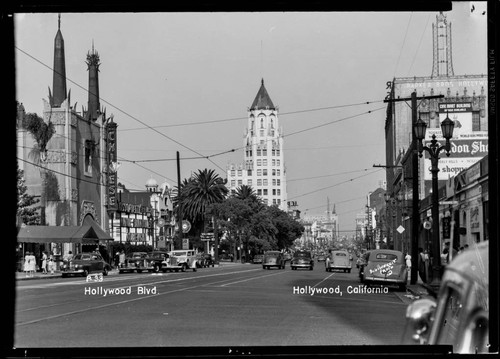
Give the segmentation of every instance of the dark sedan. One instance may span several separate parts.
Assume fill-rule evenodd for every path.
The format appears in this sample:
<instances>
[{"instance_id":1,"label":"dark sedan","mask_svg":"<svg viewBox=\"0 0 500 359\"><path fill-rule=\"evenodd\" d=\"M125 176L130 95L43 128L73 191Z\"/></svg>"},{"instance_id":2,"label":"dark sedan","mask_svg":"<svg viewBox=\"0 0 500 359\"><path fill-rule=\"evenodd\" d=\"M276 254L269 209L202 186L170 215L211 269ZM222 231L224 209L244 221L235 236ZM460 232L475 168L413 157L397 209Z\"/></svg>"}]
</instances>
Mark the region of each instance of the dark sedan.
<instances>
[{"instance_id":1,"label":"dark sedan","mask_svg":"<svg viewBox=\"0 0 500 359\"><path fill-rule=\"evenodd\" d=\"M146 270L157 273L161 271L162 262L168 258L168 252L164 251L153 251L148 254L145 259L146 259Z\"/></svg>"},{"instance_id":2,"label":"dark sedan","mask_svg":"<svg viewBox=\"0 0 500 359\"><path fill-rule=\"evenodd\" d=\"M86 276L92 274L99 273L103 275L107 275L109 270L111 270L111 266L105 262L101 255L96 253L83 253L79 254L76 254L70 262L65 264L61 268L61 273L63 278L70 275L77 275Z\"/></svg>"},{"instance_id":3,"label":"dark sedan","mask_svg":"<svg viewBox=\"0 0 500 359\"><path fill-rule=\"evenodd\" d=\"M314 261L312 257L311 252L307 251L296 251L294 254L290 264L292 270L296 270L298 268L308 268L309 270L313 270L314 266Z\"/></svg>"},{"instance_id":4,"label":"dark sedan","mask_svg":"<svg viewBox=\"0 0 500 359\"><path fill-rule=\"evenodd\" d=\"M147 252L134 252L126 257L125 262L119 269L119 273L132 272L137 271L135 272L140 273L148 270L147 263Z\"/></svg>"}]
</instances>

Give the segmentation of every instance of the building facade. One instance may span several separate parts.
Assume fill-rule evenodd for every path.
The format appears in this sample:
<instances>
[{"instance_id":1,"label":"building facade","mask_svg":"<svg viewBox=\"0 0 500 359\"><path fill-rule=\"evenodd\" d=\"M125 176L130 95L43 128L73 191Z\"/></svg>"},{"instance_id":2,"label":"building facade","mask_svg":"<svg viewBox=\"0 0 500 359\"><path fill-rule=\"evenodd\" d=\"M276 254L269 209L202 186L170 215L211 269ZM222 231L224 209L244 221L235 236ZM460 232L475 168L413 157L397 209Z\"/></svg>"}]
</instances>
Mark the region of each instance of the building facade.
<instances>
[{"instance_id":1,"label":"building facade","mask_svg":"<svg viewBox=\"0 0 500 359\"><path fill-rule=\"evenodd\" d=\"M448 179L482 159L488 152L488 122L487 95L488 83L486 74L470 75L455 75L452 60L452 43L451 39L452 29L444 14L439 13L433 26L433 65L431 75L422 77L394 78L388 85L388 102L385 129L386 136L387 192L390 199L402 198L405 203L405 211L412 217L413 191L413 182L418 180L418 200L430 195L432 187L432 179L430 158L425 150L421 159L412 154L417 150L412 140L413 124L420 117L427 125L427 132L423 144L428 144L434 134L437 140L443 140L440 124L447 116L455 123L450 156L442 154L438 163L439 170L438 187L445 186ZM413 231L409 218L397 215L396 224L387 223L393 230L405 222L404 229ZM417 98L417 109L413 110L411 99L413 92ZM404 243L394 242L395 249L404 250ZM408 240L402 235L401 240Z\"/></svg>"},{"instance_id":2,"label":"building facade","mask_svg":"<svg viewBox=\"0 0 500 359\"><path fill-rule=\"evenodd\" d=\"M23 170L28 193L41 199L41 225L51 226L57 231L57 227L90 225L100 227L96 230L103 235L107 232L109 204L113 199L108 190L109 177L113 172L109 170L109 153L113 151L116 156L116 125L113 121L113 117L107 117L105 111L100 107L98 93L99 54L92 48L88 53L86 59L89 75L88 106L78 113L71 103L70 94L66 87L64 41L61 30L60 16L54 43L54 62L52 91L49 87L49 100L43 100L43 116L26 113L22 103L18 103L17 129L18 161L19 168ZM86 250L84 243L46 243L44 249L58 255L63 255L71 251L75 253ZM43 141L32 125L38 116L44 122L39 127L53 128L54 132L47 141ZM94 249L97 242L91 244ZM100 244L108 243L108 239Z\"/></svg>"},{"instance_id":3,"label":"building facade","mask_svg":"<svg viewBox=\"0 0 500 359\"><path fill-rule=\"evenodd\" d=\"M230 193L235 193L237 188L246 185L253 188L258 196L268 205L276 205L281 209L287 212L286 170L284 161L283 142L283 130L279 127L278 110L273 103L264 85L263 78L260 88L252 104L248 110L248 121L244 141L244 158L243 163L227 165L227 185Z\"/></svg>"}]
</instances>

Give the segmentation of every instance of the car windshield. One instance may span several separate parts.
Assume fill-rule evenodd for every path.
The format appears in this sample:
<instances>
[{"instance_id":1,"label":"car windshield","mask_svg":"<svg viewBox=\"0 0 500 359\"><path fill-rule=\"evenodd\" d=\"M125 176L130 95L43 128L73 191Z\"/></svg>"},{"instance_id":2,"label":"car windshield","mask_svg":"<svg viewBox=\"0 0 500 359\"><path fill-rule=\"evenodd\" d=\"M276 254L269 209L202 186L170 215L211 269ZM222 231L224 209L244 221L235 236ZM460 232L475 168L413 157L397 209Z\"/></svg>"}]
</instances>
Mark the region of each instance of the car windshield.
<instances>
[{"instance_id":1,"label":"car windshield","mask_svg":"<svg viewBox=\"0 0 500 359\"><path fill-rule=\"evenodd\" d=\"M142 253L133 253L131 257L135 259L137 258L141 258L145 255Z\"/></svg>"},{"instance_id":2,"label":"car windshield","mask_svg":"<svg viewBox=\"0 0 500 359\"><path fill-rule=\"evenodd\" d=\"M381 261L388 261L397 260L398 256L396 254L384 253L377 253L375 257L370 257L370 260Z\"/></svg>"},{"instance_id":3,"label":"car windshield","mask_svg":"<svg viewBox=\"0 0 500 359\"><path fill-rule=\"evenodd\" d=\"M173 252L172 254L176 256L183 256L187 255L187 252L185 251L181 251L177 252Z\"/></svg>"},{"instance_id":4,"label":"car windshield","mask_svg":"<svg viewBox=\"0 0 500 359\"><path fill-rule=\"evenodd\" d=\"M73 259L76 260L89 260L91 259L90 254L78 254L76 255L75 255Z\"/></svg>"},{"instance_id":5,"label":"car windshield","mask_svg":"<svg viewBox=\"0 0 500 359\"><path fill-rule=\"evenodd\" d=\"M311 256L309 252L296 252L294 255L294 257L309 257Z\"/></svg>"},{"instance_id":6,"label":"car windshield","mask_svg":"<svg viewBox=\"0 0 500 359\"><path fill-rule=\"evenodd\" d=\"M166 255L163 253L152 253L151 252L150 257L155 258L162 258Z\"/></svg>"},{"instance_id":7,"label":"car windshield","mask_svg":"<svg viewBox=\"0 0 500 359\"><path fill-rule=\"evenodd\" d=\"M336 251L335 256L345 256L343 257L347 256L346 253L341 252L337 252Z\"/></svg>"}]
</instances>

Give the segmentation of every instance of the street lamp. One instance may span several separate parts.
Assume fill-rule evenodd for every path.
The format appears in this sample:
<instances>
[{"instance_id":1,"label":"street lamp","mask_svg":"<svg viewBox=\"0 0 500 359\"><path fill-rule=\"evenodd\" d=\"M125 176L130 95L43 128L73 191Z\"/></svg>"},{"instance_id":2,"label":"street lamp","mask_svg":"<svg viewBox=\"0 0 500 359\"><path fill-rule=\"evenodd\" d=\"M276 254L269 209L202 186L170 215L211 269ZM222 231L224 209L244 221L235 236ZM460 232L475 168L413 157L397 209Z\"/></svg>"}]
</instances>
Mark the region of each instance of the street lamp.
<instances>
[{"instance_id":1,"label":"street lamp","mask_svg":"<svg viewBox=\"0 0 500 359\"><path fill-rule=\"evenodd\" d=\"M437 290L440 284L441 269L440 256L439 219L438 207L439 203L438 192L438 174L439 170L438 166L439 154L443 149L448 157L450 155L451 145L450 140L453 135L454 123L448 118L448 112L445 119L441 124L442 134L446 141L444 147L437 141L434 133L429 145L423 146L422 141L425 137L427 124L419 118L414 127L415 136L418 142L418 149L419 157L421 157L424 150L428 152L431 160L432 186L432 255L433 259L432 268L433 278L430 286Z\"/></svg>"}]
</instances>

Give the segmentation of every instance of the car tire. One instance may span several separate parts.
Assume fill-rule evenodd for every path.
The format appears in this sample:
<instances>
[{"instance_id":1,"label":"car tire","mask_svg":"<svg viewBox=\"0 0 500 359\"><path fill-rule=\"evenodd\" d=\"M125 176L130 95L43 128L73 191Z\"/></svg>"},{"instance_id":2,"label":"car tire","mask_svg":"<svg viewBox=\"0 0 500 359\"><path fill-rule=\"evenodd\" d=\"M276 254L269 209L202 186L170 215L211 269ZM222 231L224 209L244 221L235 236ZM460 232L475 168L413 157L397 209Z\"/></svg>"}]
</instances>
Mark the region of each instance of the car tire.
<instances>
[{"instance_id":1,"label":"car tire","mask_svg":"<svg viewBox=\"0 0 500 359\"><path fill-rule=\"evenodd\" d=\"M188 267L186 263L183 263L181 269L182 272L185 272Z\"/></svg>"},{"instance_id":2,"label":"car tire","mask_svg":"<svg viewBox=\"0 0 500 359\"><path fill-rule=\"evenodd\" d=\"M313 270L313 266L310 266L309 270Z\"/></svg>"},{"instance_id":3,"label":"car tire","mask_svg":"<svg viewBox=\"0 0 500 359\"><path fill-rule=\"evenodd\" d=\"M398 285L399 290L402 291L406 291L406 284L402 283Z\"/></svg>"},{"instance_id":4,"label":"car tire","mask_svg":"<svg viewBox=\"0 0 500 359\"><path fill-rule=\"evenodd\" d=\"M142 273L142 270L139 270L138 268L137 273Z\"/></svg>"},{"instance_id":5,"label":"car tire","mask_svg":"<svg viewBox=\"0 0 500 359\"><path fill-rule=\"evenodd\" d=\"M351 273L351 269L348 269L348 273Z\"/></svg>"}]
</instances>

